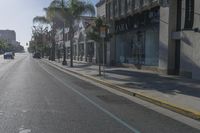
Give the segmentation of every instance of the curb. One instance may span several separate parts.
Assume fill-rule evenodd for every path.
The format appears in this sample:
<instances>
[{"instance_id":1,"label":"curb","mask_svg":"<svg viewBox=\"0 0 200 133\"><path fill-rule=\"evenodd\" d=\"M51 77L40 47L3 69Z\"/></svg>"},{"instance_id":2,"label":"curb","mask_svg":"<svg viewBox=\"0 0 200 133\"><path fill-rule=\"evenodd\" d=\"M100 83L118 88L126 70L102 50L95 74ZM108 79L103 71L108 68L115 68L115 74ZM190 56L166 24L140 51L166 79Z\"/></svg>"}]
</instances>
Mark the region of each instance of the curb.
<instances>
[{"instance_id":1,"label":"curb","mask_svg":"<svg viewBox=\"0 0 200 133\"><path fill-rule=\"evenodd\" d=\"M88 79L96 82L106 86L111 87L111 88L126 94L132 96L136 97L145 101L147 101L154 104L165 108L175 112L191 118L196 120L200 120L200 112L195 110L189 109L182 107L179 106L168 102L163 100L146 95L141 93L135 92L130 91L124 88L117 85L114 85L113 83L99 79L98 79L94 77L79 73L68 69L62 66L57 65L57 64L50 61L42 60L42 61L51 66L58 69L58 68L62 69L62 71L68 74L74 74L79 76L84 77Z\"/></svg>"}]
</instances>

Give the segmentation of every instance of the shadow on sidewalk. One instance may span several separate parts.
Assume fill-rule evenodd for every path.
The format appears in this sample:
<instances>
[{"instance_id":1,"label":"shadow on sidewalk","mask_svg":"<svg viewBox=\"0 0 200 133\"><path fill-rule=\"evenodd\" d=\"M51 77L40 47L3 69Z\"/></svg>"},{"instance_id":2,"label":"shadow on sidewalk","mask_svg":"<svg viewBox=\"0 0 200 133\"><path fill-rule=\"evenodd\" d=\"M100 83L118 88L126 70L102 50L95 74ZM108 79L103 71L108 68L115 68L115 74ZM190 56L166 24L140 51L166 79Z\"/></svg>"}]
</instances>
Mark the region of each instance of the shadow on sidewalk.
<instances>
[{"instance_id":1,"label":"shadow on sidewalk","mask_svg":"<svg viewBox=\"0 0 200 133\"><path fill-rule=\"evenodd\" d=\"M85 69L93 65L89 64L74 64L74 68L84 68Z\"/></svg>"},{"instance_id":2,"label":"shadow on sidewalk","mask_svg":"<svg viewBox=\"0 0 200 133\"><path fill-rule=\"evenodd\" d=\"M107 70L106 73L108 73L107 78L111 80L127 82L120 86L131 88L132 88L136 87L142 90L154 90L158 91L172 95L180 94L192 96L200 98L200 82L198 81L193 80L180 77L177 78L173 77L165 77L155 73L138 72L134 71L122 70ZM117 75L127 76L127 78L125 79L120 79L116 77L118 76ZM111 76L112 74L115 74L116 76ZM109 74L109 73L111 74L110 76Z\"/></svg>"}]
</instances>

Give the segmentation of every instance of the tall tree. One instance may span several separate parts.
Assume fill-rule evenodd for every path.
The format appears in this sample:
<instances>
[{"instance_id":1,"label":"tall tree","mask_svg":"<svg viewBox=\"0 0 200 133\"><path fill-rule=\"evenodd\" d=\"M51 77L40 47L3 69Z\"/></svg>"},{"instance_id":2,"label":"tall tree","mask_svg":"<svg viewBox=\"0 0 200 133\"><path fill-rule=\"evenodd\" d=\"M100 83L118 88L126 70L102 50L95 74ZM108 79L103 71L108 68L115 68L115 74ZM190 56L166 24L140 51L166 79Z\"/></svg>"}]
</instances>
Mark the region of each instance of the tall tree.
<instances>
[{"instance_id":1,"label":"tall tree","mask_svg":"<svg viewBox=\"0 0 200 133\"><path fill-rule=\"evenodd\" d=\"M29 47L34 49L32 49L34 53L35 52L41 52L42 57L45 55L43 54L47 51L45 51L47 47L47 42L48 44L47 39L48 31L48 27L38 26L33 26L32 33L32 47Z\"/></svg>"},{"instance_id":2,"label":"tall tree","mask_svg":"<svg viewBox=\"0 0 200 133\"><path fill-rule=\"evenodd\" d=\"M56 26L56 15L52 14L53 15L49 15L47 11L47 8L44 8L44 9L46 13L46 15L44 16L37 16L33 18L33 23L36 24L34 23L39 23L39 25L50 25L51 27L51 32L49 32L51 36L50 41L52 44L50 55L50 59L53 61L55 61L55 44L56 46L55 41L55 35L56 35L55 31L58 26L57 24Z\"/></svg>"},{"instance_id":3,"label":"tall tree","mask_svg":"<svg viewBox=\"0 0 200 133\"><path fill-rule=\"evenodd\" d=\"M70 66L73 67L73 48L74 30L74 25L78 19L79 20L83 15L90 15L94 16L95 14L95 9L93 5L93 4L87 2L82 0L53 0L49 6L47 10L47 14L50 16L55 15L55 11L57 15L58 13L61 20L62 19L64 24L63 25L63 35L64 33L64 29L66 25L69 29L70 48Z\"/></svg>"},{"instance_id":4,"label":"tall tree","mask_svg":"<svg viewBox=\"0 0 200 133\"><path fill-rule=\"evenodd\" d=\"M103 48L102 50L102 45L104 45L102 41L102 39L100 35L100 28L105 25L105 23L103 19L101 18L97 18L94 20L94 24L92 24L90 28L87 29L86 33L88 38L95 41L97 45L98 52L97 56L98 54L98 58L99 72L99 76L101 76L101 51L105 50Z\"/></svg>"}]
</instances>

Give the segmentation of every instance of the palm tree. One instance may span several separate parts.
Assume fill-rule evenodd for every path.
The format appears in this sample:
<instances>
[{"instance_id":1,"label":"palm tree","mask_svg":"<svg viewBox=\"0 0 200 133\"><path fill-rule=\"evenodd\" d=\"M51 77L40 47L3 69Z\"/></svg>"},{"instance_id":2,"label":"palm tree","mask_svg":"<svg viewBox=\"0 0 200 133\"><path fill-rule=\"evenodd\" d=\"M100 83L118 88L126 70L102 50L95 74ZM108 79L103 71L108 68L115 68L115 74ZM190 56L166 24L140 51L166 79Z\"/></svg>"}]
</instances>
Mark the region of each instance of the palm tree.
<instances>
[{"instance_id":1,"label":"palm tree","mask_svg":"<svg viewBox=\"0 0 200 133\"><path fill-rule=\"evenodd\" d=\"M95 15L95 10L94 6L90 3L86 2L82 0L53 0L47 10L47 14L51 16L52 16L53 13L55 16L55 11L57 15L58 13L60 17L60 19L62 19L64 24L63 25L63 35L64 33L65 26L68 26L69 30L70 48L70 66L73 67L73 47L74 29L74 25L75 21L79 20L80 19L82 15L89 15L89 14L93 16ZM64 56L67 56L65 54L64 52ZM65 60L66 57L64 57ZM64 39L64 34L63 37ZM65 53L65 50L64 51Z\"/></svg>"}]
</instances>

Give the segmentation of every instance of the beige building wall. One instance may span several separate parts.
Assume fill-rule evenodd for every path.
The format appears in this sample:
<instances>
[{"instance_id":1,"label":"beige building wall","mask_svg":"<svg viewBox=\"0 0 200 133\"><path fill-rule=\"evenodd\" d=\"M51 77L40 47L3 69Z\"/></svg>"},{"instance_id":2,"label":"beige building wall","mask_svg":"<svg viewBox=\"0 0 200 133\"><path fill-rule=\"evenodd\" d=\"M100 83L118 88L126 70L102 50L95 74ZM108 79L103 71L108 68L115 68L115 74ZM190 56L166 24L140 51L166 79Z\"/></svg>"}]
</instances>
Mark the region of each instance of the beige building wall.
<instances>
[{"instance_id":1,"label":"beige building wall","mask_svg":"<svg viewBox=\"0 0 200 133\"><path fill-rule=\"evenodd\" d=\"M181 37L181 70L180 70L182 75L190 77L196 79L200 79L200 34L199 32L189 31L183 31ZM200 0L195 0L195 9L194 24L193 28L199 28L200 30ZM185 8L185 0L183 0L182 12L182 18L183 18L182 22L184 22L184 18L185 16L184 12ZM184 24L185 23L181 24L184 25Z\"/></svg>"},{"instance_id":2,"label":"beige building wall","mask_svg":"<svg viewBox=\"0 0 200 133\"><path fill-rule=\"evenodd\" d=\"M162 72L170 74L174 74L175 72L175 40L172 39L172 32L175 32L176 30L177 6L177 0L173 0L169 2L169 6L163 7L161 5L160 10L160 25L159 42L159 70Z\"/></svg>"}]
</instances>

